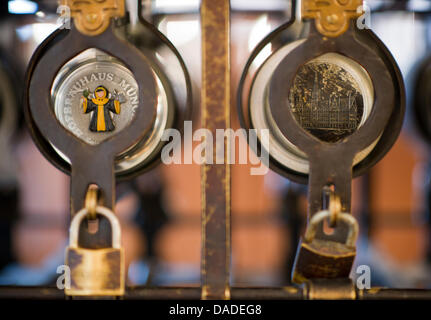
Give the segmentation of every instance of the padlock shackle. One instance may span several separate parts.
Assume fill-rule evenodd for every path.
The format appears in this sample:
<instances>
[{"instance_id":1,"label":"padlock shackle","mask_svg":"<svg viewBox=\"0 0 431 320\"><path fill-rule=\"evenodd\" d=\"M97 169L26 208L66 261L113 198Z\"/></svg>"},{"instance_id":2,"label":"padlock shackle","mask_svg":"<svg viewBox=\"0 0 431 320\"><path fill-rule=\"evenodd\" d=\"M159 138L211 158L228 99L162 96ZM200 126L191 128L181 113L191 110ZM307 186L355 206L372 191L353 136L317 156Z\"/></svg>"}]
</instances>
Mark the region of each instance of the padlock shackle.
<instances>
[{"instance_id":1,"label":"padlock shackle","mask_svg":"<svg viewBox=\"0 0 431 320\"><path fill-rule=\"evenodd\" d=\"M359 227L357 221L353 215L346 213L339 213L337 219L338 221L342 221L346 223L350 226L348 234L346 240L345 244L352 247L355 247L356 241L358 237L359 231ZM317 232L317 228L322 221L326 218L330 218L331 214L329 210L322 210L312 216L306 229L304 237L305 242L310 243L314 239Z\"/></svg>"},{"instance_id":2,"label":"padlock shackle","mask_svg":"<svg viewBox=\"0 0 431 320\"><path fill-rule=\"evenodd\" d=\"M102 215L108 219L110 223L111 227L112 235L112 248L117 249L121 249L121 227L118 219L114 213L109 209L103 206L96 206L96 213ZM74 248L78 248L78 242L79 230L82 220L87 216L88 212L88 208L84 208L77 212L76 214L72 219L69 231L69 247Z\"/></svg>"}]
</instances>

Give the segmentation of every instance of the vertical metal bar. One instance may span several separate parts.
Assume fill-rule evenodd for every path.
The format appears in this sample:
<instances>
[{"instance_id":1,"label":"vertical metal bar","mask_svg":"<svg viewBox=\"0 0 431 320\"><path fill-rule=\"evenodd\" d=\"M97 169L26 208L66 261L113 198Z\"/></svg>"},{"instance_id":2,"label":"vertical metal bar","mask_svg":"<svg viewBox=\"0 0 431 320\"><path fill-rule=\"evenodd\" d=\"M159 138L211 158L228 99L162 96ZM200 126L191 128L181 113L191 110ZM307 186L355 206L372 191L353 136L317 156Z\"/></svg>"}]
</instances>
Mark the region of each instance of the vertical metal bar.
<instances>
[{"instance_id":1,"label":"vertical metal bar","mask_svg":"<svg viewBox=\"0 0 431 320\"><path fill-rule=\"evenodd\" d=\"M230 270L230 252L231 248L230 241L230 167L227 160L229 149L229 137L227 137L223 146L218 146L213 148L213 164L204 164L201 168L201 194L202 216L202 256L201 267L202 299L230 299L230 288L229 284ZM211 131L213 137L216 137L216 129L230 128L230 70L229 47L230 4L229 0L202 0L201 7L202 53L202 89L201 93L202 101L201 115L202 127ZM224 164L215 164L217 147L224 147Z\"/></svg>"}]
</instances>

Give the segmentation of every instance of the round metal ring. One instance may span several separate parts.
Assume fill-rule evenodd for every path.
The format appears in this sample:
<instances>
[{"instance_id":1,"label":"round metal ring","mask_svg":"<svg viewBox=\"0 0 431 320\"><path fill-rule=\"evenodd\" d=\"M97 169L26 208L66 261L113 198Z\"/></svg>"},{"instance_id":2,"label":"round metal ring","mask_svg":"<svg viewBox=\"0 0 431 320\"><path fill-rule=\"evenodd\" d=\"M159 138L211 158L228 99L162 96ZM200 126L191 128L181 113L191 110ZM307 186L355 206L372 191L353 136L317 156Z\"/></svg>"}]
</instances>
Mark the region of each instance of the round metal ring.
<instances>
[{"instance_id":1,"label":"round metal ring","mask_svg":"<svg viewBox=\"0 0 431 320\"><path fill-rule=\"evenodd\" d=\"M401 74L392 56L380 40L369 30L361 30L360 32L350 31L354 33L358 41L365 44L369 47L373 48L373 54L378 56L382 60L388 71L395 90L395 97L396 105L391 113L388 125L380 134L380 136L359 154L355 160L355 164L353 168L353 177L359 176L381 159L392 146L400 132L403 120L405 108L405 99L404 86ZM238 112L241 126L246 129L255 129L251 113L251 100L253 87L258 80L257 78L262 70L263 66L271 61L275 55L280 54L283 50L290 51L306 40L296 37L296 42L294 46L287 39L295 38L295 32L290 32L291 25L295 22L295 17L291 21L275 30L264 39L256 48L252 53L244 69L240 82L238 92ZM270 151L270 168L282 175L294 181L302 183L306 183L308 179L307 164L308 160L304 159L299 164L303 170L298 170L288 166L277 158ZM268 48L272 48L273 54L265 59L260 53L264 48ZM295 155L293 151L289 156L300 159L305 153ZM260 113L266 115L264 104L262 103ZM255 152L260 154L260 150L263 146L259 143ZM305 25L310 22L296 22ZM270 132L274 137L277 133ZM284 145L284 151L289 148ZM280 143L281 147L285 141ZM293 30L298 30L297 26ZM280 42L285 44L280 46ZM270 144L271 149L274 146Z\"/></svg>"}]
</instances>

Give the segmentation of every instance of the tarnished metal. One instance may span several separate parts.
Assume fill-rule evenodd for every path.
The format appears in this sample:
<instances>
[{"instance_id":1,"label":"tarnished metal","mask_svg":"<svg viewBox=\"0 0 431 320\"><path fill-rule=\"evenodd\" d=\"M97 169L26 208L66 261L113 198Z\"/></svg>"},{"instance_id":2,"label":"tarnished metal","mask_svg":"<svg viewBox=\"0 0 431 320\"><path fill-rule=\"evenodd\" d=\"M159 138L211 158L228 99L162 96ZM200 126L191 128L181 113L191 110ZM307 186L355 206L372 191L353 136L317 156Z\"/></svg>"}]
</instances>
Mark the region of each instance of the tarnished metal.
<instances>
[{"instance_id":1,"label":"tarnished metal","mask_svg":"<svg viewBox=\"0 0 431 320\"><path fill-rule=\"evenodd\" d=\"M282 299L347 299L364 298L384 291L361 290L358 295L351 284L322 281L314 282L304 289L295 287L273 288L230 288L229 283L230 255L230 178L229 165L202 165L202 237L203 241L202 260L202 288L129 288L126 297L133 298L199 298L210 299L217 298L254 299L274 297ZM229 71L229 0L217 1L204 0L202 4L203 58L202 125L213 132L217 129L229 127L230 76ZM345 185L351 177L351 173L344 179L335 181L335 185ZM411 291L411 296L427 296L427 291ZM340 172L346 172L346 163L343 162ZM383 58L386 64L390 65L391 58ZM350 205L350 199L347 205L343 196L343 208ZM396 69L392 74L395 79L398 75ZM313 206L317 207L320 203L313 202ZM109 178L112 178L112 171L109 171ZM229 147L225 147L225 157ZM353 162L349 162L350 170ZM403 94L397 98L403 99ZM395 126L395 133L399 127ZM336 288L341 288L339 293ZM311 183L317 182L313 179ZM49 295L48 289L45 293Z\"/></svg>"},{"instance_id":2,"label":"tarnished metal","mask_svg":"<svg viewBox=\"0 0 431 320\"><path fill-rule=\"evenodd\" d=\"M85 197L84 206L87 209L88 213L88 218L91 220L95 220L97 217L97 207L99 204L102 205L101 201L100 192L99 188L95 185L90 185L87 191L87 193Z\"/></svg>"},{"instance_id":3,"label":"tarnished metal","mask_svg":"<svg viewBox=\"0 0 431 320\"><path fill-rule=\"evenodd\" d=\"M347 31L350 20L361 16L363 13L362 4L363 6L363 0L302 0L302 11L301 9L302 18L307 19L315 19L315 24L318 30L322 35L330 37L337 37Z\"/></svg>"},{"instance_id":4,"label":"tarnished metal","mask_svg":"<svg viewBox=\"0 0 431 320\"><path fill-rule=\"evenodd\" d=\"M230 178L230 167L226 158L230 149L227 138L223 147L225 159L224 164L202 164L201 173L202 232L202 262L201 266L202 288L202 299L230 299L230 288L229 284L231 243L230 234ZM201 6L202 42L202 106L201 110L202 127L209 129L215 137L216 129L230 128L230 83L229 34L230 4L229 0L214 1L210 0L203 0ZM214 147L214 160L216 151Z\"/></svg>"},{"instance_id":5,"label":"tarnished metal","mask_svg":"<svg viewBox=\"0 0 431 320\"><path fill-rule=\"evenodd\" d=\"M245 66L238 88L237 104L240 123L244 129L257 129L258 139L260 129L269 129L269 161L271 169L291 180L302 183L307 183L310 172L308 155L292 141L283 134L271 115L268 94L269 83L274 76L274 71L284 58L290 54L308 39L311 34L318 34L322 39L322 43L331 42L334 38L323 37L317 30L312 20L300 20L293 14L290 20L269 34L252 52ZM395 105L387 125L377 140L365 148L357 152L353 160L352 176L357 177L363 174L383 157L393 145L401 129L405 106L405 97L403 81L400 71L392 55L378 37L369 29L359 30L353 20L347 32L359 41L371 47L378 59L384 62L390 72L391 80L396 90ZM297 68L311 62L327 63L339 66L353 76L362 89L360 90L364 100L364 110L358 129L363 126L373 110L374 93L373 82L367 72L359 62L340 54L336 50L328 54L322 54L312 58L305 59ZM258 140L258 146L249 145L259 155L261 150L267 148ZM281 91L289 93L290 89L285 83L281 82ZM262 58L268 54L269 48L272 53L266 60ZM286 114L290 107L284 106ZM254 132L247 130L248 134L254 135ZM293 9L296 2L292 1ZM314 77L310 80L312 85Z\"/></svg>"},{"instance_id":6,"label":"tarnished metal","mask_svg":"<svg viewBox=\"0 0 431 320\"><path fill-rule=\"evenodd\" d=\"M335 142L350 134L365 123L373 109L374 92L372 82L365 69L358 63L346 57L336 53L328 53L309 61L298 69L298 73L295 75L293 87L289 90L289 100L292 112L299 125L319 139L326 142ZM295 146L295 141L288 140L281 132L271 115L268 97L268 87L275 70L284 57L301 44L304 40L298 40L274 52L262 65L255 77L250 89L249 109L251 123L260 140L260 132L269 128L269 154L278 162L291 169L304 174L309 174L309 160L306 153ZM358 164L367 157L376 145L377 140L371 145L357 153L354 158L354 165ZM357 110L353 110L355 105Z\"/></svg>"},{"instance_id":7,"label":"tarnished metal","mask_svg":"<svg viewBox=\"0 0 431 320\"><path fill-rule=\"evenodd\" d=\"M238 105L242 127L270 130L269 148L262 141L255 151L264 148L269 151L271 168L291 179L300 182L308 181L308 218L324 209L322 191L330 185L339 199L338 209L328 208L332 211L351 212L351 189L352 177L360 175L377 162L392 146L401 129L405 108L405 97L403 81L399 69L389 51L371 31L358 29L347 13L334 9L334 16L330 16L331 5L350 6L343 9L362 11L351 1L305 1L303 5L302 26L301 36L290 42L285 40L290 34L288 29L295 21L295 17L266 37L253 52L246 66L239 85ZM354 248L349 249L346 255L340 254L345 263L335 268L336 262L330 267L334 255L340 253L349 230L348 224L335 225L337 215L333 213L330 225L335 227L331 236L327 235L320 224L315 235L315 247L303 244L309 257L304 265L322 266L322 270L314 270L309 276L328 277L348 277L354 258ZM322 34L320 20L315 23L309 20L323 17L335 25L329 34ZM272 54L262 63L256 61L260 53L270 43L276 46ZM319 255L329 259L326 263L319 263ZM284 46L277 45L276 39L283 42ZM300 283L308 277L295 280ZM334 241L330 246L327 241ZM338 16L346 20L338 20ZM254 61L259 67L253 66Z\"/></svg>"},{"instance_id":8,"label":"tarnished metal","mask_svg":"<svg viewBox=\"0 0 431 320\"><path fill-rule=\"evenodd\" d=\"M431 94L431 56L428 56L411 72L413 80L410 89L413 93L410 102L411 106L410 111L412 122L414 126L415 132L419 134L426 144L429 150L431 143ZM425 199L426 204L423 211L424 219L427 223L428 230L431 230L431 160L428 154L428 163L426 167L426 173L423 179ZM428 232L428 237L425 260L431 265L431 232Z\"/></svg>"},{"instance_id":9,"label":"tarnished metal","mask_svg":"<svg viewBox=\"0 0 431 320\"><path fill-rule=\"evenodd\" d=\"M121 246L121 229L120 224L114 213L107 208L98 206L96 209L97 214L102 215L109 220L112 233L112 247L108 248L93 249L89 249L81 247L78 240L80 228L83 220L88 214L88 210L84 208L76 214L72 220L70 230L70 241L69 246L66 251L66 264L70 269L70 286L66 286L65 291L66 295L75 296L120 296L124 294L125 286L125 271L124 250Z\"/></svg>"},{"instance_id":10,"label":"tarnished metal","mask_svg":"<svg viewBox=\"0 0 431 320\"><path fill-rule=\"evenodd\" d=\"M292 277L292 281L296 283L302 283L314 279L327 279L348 278L356 255L356 242L359 232L359 228L355 218L351 215L347 213L339 213L334 231L343 224L347 227L348 231L345 237L345 242L341 243L333 240L330 235L325 235L325 239L316 239L317 232L322 226L325 219L328 221L331 215L331 211L322 211L317 213L311 218L303 239L299 244Z\"/></svg>"},{"instance_id":11,"label":"tarnished metal","mask_svg":"<svg viewBox=\"0 0 431 320\"><path fill-rule=\"evenodd\" d=\"M365 70L358 64L342 56L333 53L329 53L311 61L300 67L295 77L293 86L290 90L289 98L292 111L297 121L301 126L320 140L328 142L336 142L356 131L358 127L366 121L372 108L373 92L373 86Z\"/></svg>"},{"instance_id":12,"label":"tarnished metal","mask_svg":"<svg viewBox=\"0 0 431 320\"><path fill-rule=\"evenodd\" d=\"M129 43L134 45L140 50L151 65L152 71L156 79L157 104L156 117L148 133L132 147L116 155L114 167L115 175L118 180L123 180L135 177L151 169L161 161L160 152L167 142L160 139L167 128L176 128L182 131L184 120L190 120L192 105L192 94L190 78L186 67L178 51L168 39L153 25L143 19L141 14L142 8L140 1L137 9L128 8L129 23L123 25L118 21L115 30L116 34L127 39ZM60 113L66 99L56 99L58 90L63 82L69 82L67 76L71 73L81 73L87 69L86 65L92 64L94 68L99 69L98 61L102 63L101 68L107 62L111 63L111 72L126 67L121 61L101 50L94 48L90 48L82 52L63 65L58 72L51 94L53 102L58 100ZM70 160L49 142L35 126L34 120L28 122L34 140L39 149L54 166L69 175L71 171ZM124 123L120 118L128 117L131 108L127 100L121 109L122 116L118 114L113 115L113 121L119 122L120 127L124 127ZM136 96L128 83L121 82L123 89L113 87L112 89L119 91L126 90L130 95L129 99L136 103ZM88 139L92 135L85 126L86 136L80 136L86 140L92 142L100 141L100 137L92 141ZM53 45L59 40L59 36L51 36ZM83 83L87 82L84 77ZM103 78L107 76L100 74Z\"/></svg>"},{"instance_id":13,"label":"tarnished metal","mask_svg":"<svg viewBox=\"0 0 431 320\"><path fill-rule=\"evenodd\" d=\"M88 186L92 183L97 184L101 190L105 206L113 209L115 198L115 189L114 160L116 155L124 151L143 139L152 126L156 113L156 85L153 73L146 59L139 50L129 43L116 36L112 26L103 33L97 36L89 37L82 34L72 25L72 29L67 31L59 31L50 36L36 51L30 63L27 74L27 118L34 136L42 135L63 154L71 161L71 211L72 215L84 205L84 201ZM133 121L120 132L95 145L89 145L75 136L58 121L52 108L51 87L59 69L68 61L88 48L96 48L102 50L122 62L131 72L139 85L138 96L139 106L136 111ZM86 247L101 248L109 246L110 242L109 224L102 218L99 222L99 231L95 234L84 232L86 228L80 228L82 236L81 240Z\"/></svg>"},{"instance_id":14,"label":"tarnished metal","mask_svg":"<svg viewBox=\"0 0 431 320\"><path fill-rule=\"evenodd\" d=\"M318 279L310 281L306 284L306 295L308 300L355 300L357 297L357 293L355 287L351 279L343 278L345 279L334 279L330 280L322 279Z\"/></svg>"},{"instance_id":15,"label":"tarnished metal","mask_svg":"<svg viewBox=\"0 0 431 320\"><path fill-rule=\"evenodd\" d=\"M335 192L330 192L329 197L329 202L328 209L330 213L330 227L332 228L336 227L336 225L339 215L340 214L342 209L341 202L339 196L334 193Z\"/></svg>"},{"instance_id":16,"label":"tarnished metal","mask_svg":"<svg viewBox=\"0 0 431 320\"><path fill-rule=\"evenodd\" d=\"M81 33L86 35L93 36L103 33L109 26L111 18L123 17L125 14L125 0L88 0L84 1L80 0L60 0L60 5L66 6L70 8L71 17L74 18L74 24Z\"/></svg>"},{"instance_id":17,"label":"tarnished metal","mask_svg":"<svg viewBox=\"0 0 431 320\"><path fill-rule=\"evenodd\" d=\"M62 68L56 77L52 89L52 98L55 115L62 125L78 138L91 145L95 145L120 132L132 122L140 102L138 98L138 84L129 70L107 54L90 49L75 57ZM106 98L98 100L105 102L99 106L93 102L97 101L94 93L97 88L104 89ZM118 104L118 108L114 108L114 104ZM98 112L100 108L106 112ZM103 124L103 129L98 128ZM100 120L104 118L102 122L94 120Z\"/></svg>"},{"instance_id":18,"label":"tarnished metal","mask_svg":"<svg viewBox=\"0 0 431 320\"><path fill-rule=\"evenodd\" d=\"M395 108L400 108L394 112L403 115L404 111L404 95L402 83L396 84L392 75L396 66L388 64L388 60L384 56L388 53L382 52L373 45L373 39L367 39L367 35L360 36L352 25L347 32L336 38L325 39L312 27L308 38L286 56L277 67L271 80L269 91L270 109L274 120L283 135L290 141L294 141L296 146L308 155L310 163L309 196L309 215L314 214L322 209L322 191L325 186L332 184L336 193L340 198L343 212L350 212L352 169L356 154L369 146L380 137L384 137L382 133L388 124ZM313 136L298 124L292 112L286 112L290 108L288 96L289 92L285 89L293 87L293 80L299 66L313 59L330 52L336 52L360 63L369 74L374 87L375 96L372 110L365 122L355 132L341 140L333 143L325 143Z\"/></svg>"},{"instance_id":19,"label":"tarnished metal","mask_svg":"<svg viewBox=\"0 0 431 320\"><path fill-rule=\"evenodd\" d=\"M431 55L418 65L413 81L412 88L413 92L411 102L412 106L411 110L412 118L415 128L428 145L431 145L431 128L430 124L431 110L431 97L429 93L431 89Z\"/></svg>"},{"instance_id":20,"label":"tarnished metal","mask_svg":"<svg viewBox=\"0 0 431 320\"><path fill-rule=\"evenodd\" d=\"M231 287L231 300L297 300L318 299L318 296L324 298L324 291L328 291L325 295L328 299L350 299L353 295L347 283L337 283L332 280L322 280L317 282L313 282L313 287L308 286L296 287L292 286L280 287L262 287L258 288L252 287L243 288L235 287ZM129 300L198 300L201 296L201 289L198 287L158 287L137 286L133 287L127 287L124 296L120 299ZM356 289L355 300L431 300L431 290L421 289L395 289L376 287L368 289ZM60 290L56 287L18 286L0 286L0 299L8 299L65 300L64 291ZM343 295L332 292L334 288L339 288L343 286Z\"/></svg>"}]
</instances>

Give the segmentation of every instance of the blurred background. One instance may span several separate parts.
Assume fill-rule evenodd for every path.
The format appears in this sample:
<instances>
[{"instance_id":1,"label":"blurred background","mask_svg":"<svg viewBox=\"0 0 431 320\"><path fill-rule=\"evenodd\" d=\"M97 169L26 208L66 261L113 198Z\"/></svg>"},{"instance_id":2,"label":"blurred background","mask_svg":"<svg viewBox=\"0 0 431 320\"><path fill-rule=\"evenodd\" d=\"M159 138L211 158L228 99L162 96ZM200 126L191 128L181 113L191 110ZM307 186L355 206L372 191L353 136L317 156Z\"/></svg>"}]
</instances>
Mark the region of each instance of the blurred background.
<instances>
[{"instance_id":1,"label":"blurred background","mask_svg":"<svg viewBox=\"0 0 431 320\"><path fill-rule=\"evenodd\" d=\"M0 285L46 285L55 283L57 267L63 263L69 223L69 177L52 166L39 152L30 137L23 119L22 99L26 67L35 48L59 26L56 0L28 1L24 0L4 1L0 5L0 59L5 75L12 84L13 92L6 98L15 100L8 127L0 145ZM370 265L372 286L431 288L431 224L427 205L431 160L428 145L411 120L409 111L400 137L390 152L365 176L355 179L353 185L353 214L359 219L361 230L356 265ZM194 164L161 166L133 180L118 185L116 210L121 220L128 272L128 283L138 285L198 285L200 281L201 228L200 221L200 167ZM281 286L289 283L292 262L298 239L303 229L306 213L306 187L289 181L273 172L263 176L250 176L250 165L233 165L232 170L232 285L259 286ZM410 1L370 0L372 30L381 38L397 60L406 82L409 100L414 90L414 80L421 64L431 53L431 0ZM235 96L241 73L250 53L262 38L288 20L291 13L289 0L231 0L232 125L234 129L239 127ZM185 61L193 83L194 95L193 121L199 123L200 78L201 74L199 0L143 0L143 16L157 27L177 48Z\"/></svg>"}]
</instances>

